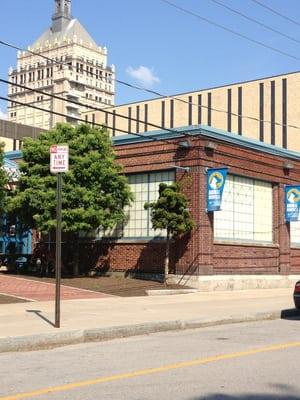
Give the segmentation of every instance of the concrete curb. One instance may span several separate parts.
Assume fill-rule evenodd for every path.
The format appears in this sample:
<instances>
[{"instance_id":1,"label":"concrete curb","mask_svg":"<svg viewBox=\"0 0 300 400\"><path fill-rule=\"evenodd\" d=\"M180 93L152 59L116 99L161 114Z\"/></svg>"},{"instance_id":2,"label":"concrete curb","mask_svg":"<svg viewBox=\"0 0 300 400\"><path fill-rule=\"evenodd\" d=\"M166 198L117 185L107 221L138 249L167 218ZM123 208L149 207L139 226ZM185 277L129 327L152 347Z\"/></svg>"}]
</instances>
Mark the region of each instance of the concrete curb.
<instances>
[{"instance_id":1,"label":"concrete curb","mask_svg":"<svg viewBox=\"0 0 300 400\"><path fill-rule=\"evenodd\" d=\"M204 318L197 320L180 320L153 322L133 325L102 328L98 328L58 332L25 336L0 338L0 353L9 352L25 351L40 350L67 345L82 343L102 341L161 332L200 328L210 327L220 325L278 319L281 318L291 318L300 316L300 311L292 309L290 310L261 312L244 315L237 315L221 318Z\"/></svg>"},{"instance_id":2,"label":"concrete curb","mask_svg":"<svg viewBox=\"0 0 300 400\"><path fill-rule=\"evenodd\" d=\"M146 290L147 295L150 296L169 295L184 294L188 294L200 292L199 291L198 289L156 289L158 290L153 289L151 290Z\"/></svg>"}]
</instances>

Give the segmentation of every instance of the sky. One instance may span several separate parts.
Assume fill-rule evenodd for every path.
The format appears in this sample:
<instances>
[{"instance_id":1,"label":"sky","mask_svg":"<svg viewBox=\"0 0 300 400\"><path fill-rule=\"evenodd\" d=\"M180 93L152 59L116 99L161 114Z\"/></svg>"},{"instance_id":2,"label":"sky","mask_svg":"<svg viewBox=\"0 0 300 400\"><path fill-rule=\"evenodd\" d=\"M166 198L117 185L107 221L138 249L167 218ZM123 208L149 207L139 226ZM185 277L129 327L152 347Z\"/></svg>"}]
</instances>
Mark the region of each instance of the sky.
<instances>
[{"instance_id":1,"label":"sky","mask_svg":"<svg viewBox=\"0 0 300 400\"><path fill-rule=\"evenodd\" d=\"M164 95L171 95L300 70L300 0L258 0L264 5L290 18L293 22L284 19L257 4L255 0L168 0L178 7L186 9L189 13L174 7L161 0L72 0L72 15L79 20L99 45L108 47L108 63L116 66L116 79L156 91ZM34 42L51 23L51 18L54 8L54 0L0 0L0 40L6 41L23 48ZM117 83L116 92L116 105L156 97L146 92L133 89ZM6 80L9 66L16 66L16 51L0 45L0 76ZM248 20L220 6L215 1L223 4L281 33L280 35ZM279 52L264 47L216 26L221 25L228 29L271 47L276 48ZM0 118L5 114L6 106L5 102L0 102ZM0 96L6 96L7 88L0 83ZM215 25L206 22L203 18L212 21Z\"/></svg>"}]
</instances>

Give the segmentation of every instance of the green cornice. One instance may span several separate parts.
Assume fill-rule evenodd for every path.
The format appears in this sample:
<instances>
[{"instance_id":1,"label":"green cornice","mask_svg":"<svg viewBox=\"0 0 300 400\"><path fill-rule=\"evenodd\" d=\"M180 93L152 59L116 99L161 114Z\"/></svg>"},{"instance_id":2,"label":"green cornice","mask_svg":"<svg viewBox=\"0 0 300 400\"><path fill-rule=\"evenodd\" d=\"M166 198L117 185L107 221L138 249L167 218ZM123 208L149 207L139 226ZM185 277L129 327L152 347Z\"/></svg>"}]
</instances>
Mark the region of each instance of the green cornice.
<instances>
[{"instance_id":1,"label":"green cornice","mask_svg":"<svg viewBox=\"0 0 300 400\"><path fill-rule=\"evenodd\" d=\"M161 130L143 133L140 133L143 137L131 134L113 137L112 139L115 146L128 145L132 144L152 142L161 139L174 139L191 136L192 137L205 137L214 140L223 142L258 151L263 152L277 156L298 160L300 160L300 153L282 148L274 145L264 143L254 139L244 137L240 135L203 125L193 125L174 129L174 132L166 131Z\"/></svg>"}]
</instances>

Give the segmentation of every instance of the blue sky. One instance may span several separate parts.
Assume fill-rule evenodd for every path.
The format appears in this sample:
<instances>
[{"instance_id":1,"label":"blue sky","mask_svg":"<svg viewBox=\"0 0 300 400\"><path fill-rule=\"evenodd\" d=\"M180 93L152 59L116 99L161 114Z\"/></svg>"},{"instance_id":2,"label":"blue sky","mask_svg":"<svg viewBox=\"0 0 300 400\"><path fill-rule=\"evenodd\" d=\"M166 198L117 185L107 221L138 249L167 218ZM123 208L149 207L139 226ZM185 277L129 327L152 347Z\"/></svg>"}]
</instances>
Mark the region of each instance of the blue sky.
<instances>
[{"instance_id":1,"label":"blue sky","mask_svg":"<svg viewBox=\"0 0 300 400\"><path fill-rule=\"evenodd\" d=\"M282 55L241 38L167 5L161 0L72 0L72 13L86 28L98 44L108 48L109 64L116 64L117 79L135 84L144 85L166 95L174 94L277 74L300 70L300 0L259 0L264 4L291 18L299 21L299 25L289 22L261 7L251 0L217 0L299 41L295 42L256 25L208 0L169 0L174 3L210 20L299 58L298 60ZM50 25L54 6L54 0L1 0L0 25L0 39L26 48ZM120 104L153 97L148 93L131 89L122 85L117 85L116 94L116 103ZM15 66L17 53L13 50L0 46L0 76L6 79L9 66ZM0 84L0 95L6 95L6 87ZM0 110L5 111L6 104L0 101Z\"/></svg>"}]
</instances>

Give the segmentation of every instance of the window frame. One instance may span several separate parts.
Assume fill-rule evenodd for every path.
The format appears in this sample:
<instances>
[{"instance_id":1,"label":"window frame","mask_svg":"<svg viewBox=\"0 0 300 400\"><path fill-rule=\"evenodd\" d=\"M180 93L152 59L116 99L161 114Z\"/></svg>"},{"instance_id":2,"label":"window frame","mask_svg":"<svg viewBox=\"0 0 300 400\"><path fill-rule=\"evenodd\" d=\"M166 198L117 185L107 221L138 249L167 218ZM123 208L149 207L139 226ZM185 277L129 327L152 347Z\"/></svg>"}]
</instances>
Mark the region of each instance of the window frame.
<instances>
[{"instance_id":1,"label":"window frame","mask_svg":"<svg viewBox=\"0 0 300 400\"><path fill-rule=\"evenodd\" d=\"M117 239L119 241L141 241L160 240L164 240L165 236L162 231L157 230L158 234L152 234L154 230L153 230L151 222L151 215L150 217L151 210L134 210L140 212L145 212L147 215L147 235L131 235L126 234L126 226L124 222L119 225L106 234L101 235L100 231L96 235L96 239L105 240ZM145 175L147 176L147 181L145 182L147 185L147 200L141 201L145 203L153 201L156 201L151 198L151 183L165 183L170 184L176 182L176 171L171 168L169 169L160 170L154 171L146 171L126 174L130 186L130 177L136 176L134 177ZM169 174L169 178L173 178L172 180L164 181L151 181L151 176L158 174L162 174L164 173ZM135 199L130 207L128 207L128 210L132 209L132 205L134 204ZM156 193L157 193L156 200L158 197L158 188ZM146 228L138 228L142 230ZM125 209L125 214L127 211ZM143 218L140 220L143 221Z\"/></svg>"}]
</instances>

